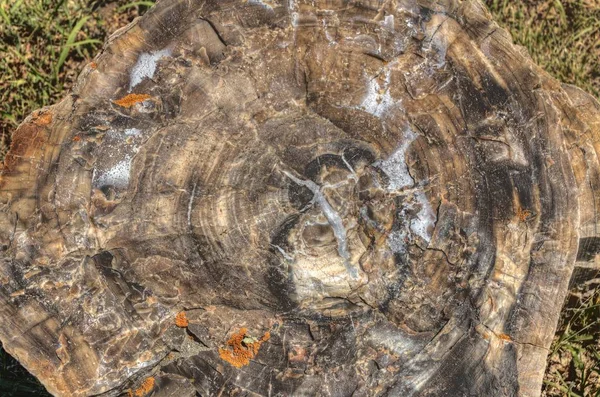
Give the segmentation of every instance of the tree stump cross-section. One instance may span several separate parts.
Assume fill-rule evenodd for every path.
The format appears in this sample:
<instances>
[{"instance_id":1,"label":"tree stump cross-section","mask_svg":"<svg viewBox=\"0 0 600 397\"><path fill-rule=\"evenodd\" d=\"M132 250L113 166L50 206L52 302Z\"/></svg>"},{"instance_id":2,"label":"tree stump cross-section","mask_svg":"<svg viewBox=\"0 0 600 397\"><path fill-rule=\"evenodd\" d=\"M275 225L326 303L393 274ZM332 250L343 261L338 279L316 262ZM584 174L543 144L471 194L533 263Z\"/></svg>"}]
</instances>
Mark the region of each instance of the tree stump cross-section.
<instances>
[{"instance_id":1,"label":"tree stump cross-section","mask_svg":"<svg viewBox=\"0 0 600 397\"><path fill-rule=\"evenodd\" d=\"M513 396L538 396L549 348L574 266L597 266L598 240L600 104L579 89L561 84L540 69L492 19L480 0L162 0L141 18L115 33L92 63L83 70L72 93L60 103L33 113L17 130L0 175L0 341L55 396Z\"/></svg>"}]
</instances>

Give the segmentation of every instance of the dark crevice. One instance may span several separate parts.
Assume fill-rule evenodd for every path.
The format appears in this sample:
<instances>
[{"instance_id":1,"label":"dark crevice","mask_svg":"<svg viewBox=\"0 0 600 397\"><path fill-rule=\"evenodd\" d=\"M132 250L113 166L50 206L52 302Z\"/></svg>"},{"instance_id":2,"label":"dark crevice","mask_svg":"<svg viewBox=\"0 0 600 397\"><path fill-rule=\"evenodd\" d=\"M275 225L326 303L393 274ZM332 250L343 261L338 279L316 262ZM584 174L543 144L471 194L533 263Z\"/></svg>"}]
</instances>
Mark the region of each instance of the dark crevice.
<instances>
[{"instance_id":1,"label":"dark crevice","mask_svg":"<svg viewBox=\"0 0 600 397\"><path fill-rule=\"evenodd\" d=\"M216 27L214 23L210 20L206 18L201 17L200 19L208 23L211 27L221 42L224 46L228 46L226 42Z\"/></svg>"}]
</instances>

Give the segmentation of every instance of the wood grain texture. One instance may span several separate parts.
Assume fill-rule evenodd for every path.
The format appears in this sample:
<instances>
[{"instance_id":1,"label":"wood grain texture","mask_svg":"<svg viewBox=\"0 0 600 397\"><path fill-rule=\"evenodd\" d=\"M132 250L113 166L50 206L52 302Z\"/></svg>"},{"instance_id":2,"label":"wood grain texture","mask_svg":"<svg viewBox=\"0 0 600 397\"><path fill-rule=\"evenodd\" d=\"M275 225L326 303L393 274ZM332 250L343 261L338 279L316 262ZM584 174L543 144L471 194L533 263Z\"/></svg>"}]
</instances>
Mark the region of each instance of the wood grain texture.
<instances>
[{"instance_id":1,"label":"wood grain texture","mask_svg":"<svg viewBox=\"0 0 600 397\"><path fill-rule=\"evenodd\" d=\"M575 263L592 267L600 250L598 227L600 104L589 95L548 77L492 20L480 0L162 0L146 15L113 35L92 64L84 69L72 94L57 105L32 114L17 130L0 178L0 340L56 396L126 395L189 396L538 396L545 360Z\"/></svg>"}]
</instances>

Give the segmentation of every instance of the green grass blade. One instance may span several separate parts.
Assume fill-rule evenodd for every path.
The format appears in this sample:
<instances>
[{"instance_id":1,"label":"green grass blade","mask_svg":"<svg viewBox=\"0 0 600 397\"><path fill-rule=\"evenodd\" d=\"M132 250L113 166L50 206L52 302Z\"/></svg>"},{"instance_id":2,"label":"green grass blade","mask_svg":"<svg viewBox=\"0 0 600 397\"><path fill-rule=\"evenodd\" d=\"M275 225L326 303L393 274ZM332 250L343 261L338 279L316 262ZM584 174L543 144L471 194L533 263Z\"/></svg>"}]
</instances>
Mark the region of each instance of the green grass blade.
<instances>
[{"instance_id":1,"label":"green grass blade","mask_svg":"<svg viewBox=\"0 0 600 397\"><path fill-rule=\"evenodd\" d=\"M73 43L74 43L77 35L81 29L90 17L88 16L83 16L77 23L73 28L70 33L65 44L62 48L60 55L55 67L54 72L54 77L55 81L58 81L58 76L61 69L68 56L68 55Z\"/></svg>"},{"instance_id":2,"label":"green grass blade","mask_svg":"<svg viewBox=\"0 0 600 397\"><path fill-rule=\"evenodd\" d=\"M65 46L70 48L75 47L76 47L88 44L102 44L102 41L95 39L86 39L77 42L65 45Z\"/></svg>"},{"instance_id":3,"label":"green grass blade","mask_svg":"<svg viewBox=\"0 0 600 397\"><path fill-rule=\"evenodd\" d=\"M152 7L155 3L152 1L134 1L136 2L129 3L119 7L116 11L121 12L127 9L135 7L140 6Z\"/></svg>"},{"instance_id":4,"label":"green grass blade","mask_svg":"<svg viewBox=\"0 0 600 397\"><path fill-rule=\"evenodd\" d=\"M19 52L13 48L12 47L8 47L9 52L10 52L18 58L27 66L28 66L31 71L35 74L39 76L45 76L46 74L39 70L35 67Z\"/></svg>"}]
</instances>

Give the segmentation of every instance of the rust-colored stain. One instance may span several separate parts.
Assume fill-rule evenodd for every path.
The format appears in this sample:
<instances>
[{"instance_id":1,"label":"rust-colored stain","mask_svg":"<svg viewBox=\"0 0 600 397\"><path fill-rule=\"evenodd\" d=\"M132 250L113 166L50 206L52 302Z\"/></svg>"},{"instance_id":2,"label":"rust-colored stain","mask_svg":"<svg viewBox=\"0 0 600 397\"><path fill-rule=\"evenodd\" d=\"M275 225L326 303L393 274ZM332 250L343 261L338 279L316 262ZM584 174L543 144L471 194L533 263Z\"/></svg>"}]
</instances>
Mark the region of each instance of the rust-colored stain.
<instances>
[{"instance_id":1,"label":"rust-colored stain","mask_svg":"<svg viewBox=\"0 0 600 397\"><path fill-rule=\"evenodd\" d=\"M251 359L255 357L259 350L262 344L270 339L270 332L266 332L260 340L247 337L247 328L241 328L238 332L233 334L227 342L225 348L219 348L219 357L233 366L239 368L248 365Z\"/></svg>"},{"instance_id":2,"label":"rust-colored stain","mask_svg":"<svg viewBox=\"0 0 600 397\"><path fill-rule=\"evenodd\" d=\"M133 392L130 388L128 391L128 396L131 397L142 397L147 395L153 389L155 384L155 379L152 377L148 377L150 378L145 379L140 386L134 391Z\"/></svg>"},{"instance_id":3,"label":"rust-colored stain","mask_svg":"<svg viewBox=\"0 0 600 397\"><path fill-rule=\"evenodd\" d=\"M36 157L37 151L42 149L47 142L49 134L46 128L41 127L44 122L51 122L52 115L46 112L46 116L34 116L32 122L23 124L14 132L12 139L10 150L5 157L4 162L4 168L10 173L21 161L27 161L31 158Z\"/></svg>"},{"instance_id":4,"label":"rust-colored stain","mask_svg":"<svg viewBox=\"0 0 600 397\"><path fill-rule=\"evenodd\" d=\"M505 341L510 342L512 342L512 340L510 336L506 334L502 333L498 335L498 338Z\"/></svg>"},{"instance_id":5,"label":"rust-colored stain","mask_svg":"<svg viewBox=\"0 0 600 397\"><path fill-rule=\"evenodd\" d=\"M188 326L189 324L185 311L182 311L178 313L175 319L175 323L177 327L184 328Z\"/></svg>"},{"instance_id":6,"label":"rust-colored stain","mask_svg":"<svg viewBox=\"0 0 600 397\"><path fill-rule=\"evenodd\" d=\"M523 210L523 209L519 207L517 210L517 216L520 222L524 222L528 220L531 216L532 214L531 212L527 210Z\"/></svg>"},{"instance_id":7,"label":"rust-colored stain","mask_svg":"<svg viewBox=\"0 0 600 397\"><path fill-rule=\"evenodd\" d=\"M122 107L129 108L133 106L138 103L142 102L150 98L151 98L151 96L147 94L129 94L124 97L118 100L113 101L113 103L117 104L117 105Z\"/></svg>"}]
</instances>

